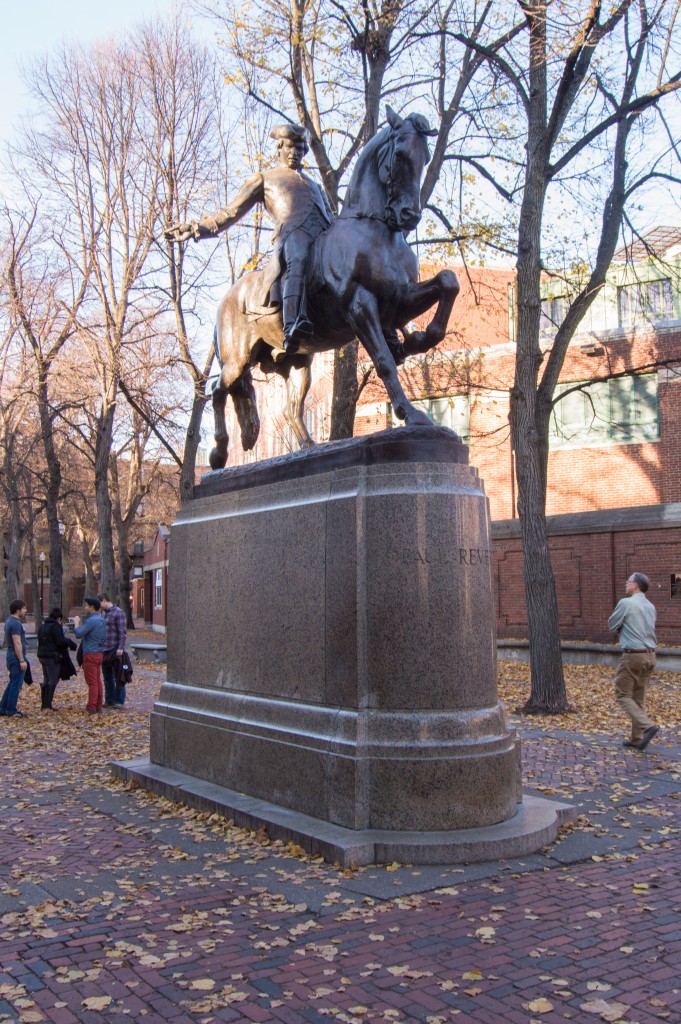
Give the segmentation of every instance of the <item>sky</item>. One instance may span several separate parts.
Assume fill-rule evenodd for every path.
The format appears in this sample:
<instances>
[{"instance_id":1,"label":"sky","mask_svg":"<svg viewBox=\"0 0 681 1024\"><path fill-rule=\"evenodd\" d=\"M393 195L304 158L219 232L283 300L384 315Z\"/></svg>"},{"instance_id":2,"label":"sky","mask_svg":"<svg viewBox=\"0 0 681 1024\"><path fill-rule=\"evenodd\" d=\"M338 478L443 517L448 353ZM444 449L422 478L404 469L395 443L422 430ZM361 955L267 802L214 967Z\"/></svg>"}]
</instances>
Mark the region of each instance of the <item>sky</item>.
<instances>
[{"instance_id":1,"label":"sky","mask_svg":"<svg viewBox=\"0 0 681 1024\"><path fill-rule=\"evenodd\" d=\"M100 0L14 0L3 6L2 27L4 56L0 68L0 147L12 138L19 119L30 103L20 72L20 65L30 63L32 59L65 42L87 43L124 32L141 20L171 11L174 5L173 0L112 0L107 3Z\"/></svg>"}]
</instances>

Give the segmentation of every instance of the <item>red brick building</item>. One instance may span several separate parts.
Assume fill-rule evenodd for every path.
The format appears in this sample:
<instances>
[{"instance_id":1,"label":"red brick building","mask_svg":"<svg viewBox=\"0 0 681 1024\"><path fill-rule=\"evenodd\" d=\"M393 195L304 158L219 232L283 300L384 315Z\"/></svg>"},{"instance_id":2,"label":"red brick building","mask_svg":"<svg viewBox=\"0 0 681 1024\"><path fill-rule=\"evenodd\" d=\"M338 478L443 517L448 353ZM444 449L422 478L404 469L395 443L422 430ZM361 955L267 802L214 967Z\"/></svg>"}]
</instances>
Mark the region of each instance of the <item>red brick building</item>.
<instances>
[{"instance_id":1,"label":"red brick building","mask_svg":"<svg viewBox=\"0 0 681 1024\"><path fill-rule=\"evenodd\" d=\"M137 587L134 594L135 614L143 617L145 626L156 632L165 633L167 620L168 571L170 548L170 530L162 524L158 528L152 545L144 554L142 586Z\"/></svg>"}]
</instances>

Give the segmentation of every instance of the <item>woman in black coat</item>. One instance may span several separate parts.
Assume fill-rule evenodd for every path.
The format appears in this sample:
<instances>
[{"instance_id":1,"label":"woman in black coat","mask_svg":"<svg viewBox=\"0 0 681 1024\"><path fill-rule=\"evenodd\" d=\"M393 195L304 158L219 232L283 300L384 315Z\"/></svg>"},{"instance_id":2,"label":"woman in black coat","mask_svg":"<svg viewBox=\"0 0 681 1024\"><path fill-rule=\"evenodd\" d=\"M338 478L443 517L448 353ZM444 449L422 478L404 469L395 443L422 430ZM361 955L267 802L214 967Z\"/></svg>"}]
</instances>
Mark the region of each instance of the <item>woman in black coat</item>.
<instances>
[{"instance_id":1,"label":"woman in black coat","mask_svg":"<svg viewBox=\"0 0 681 1024\"><path fill-rule=\"evenodd\" d=\"M61 609L53 608L40 627L38 634L38 645L37 654L43 670L43 683L41 687L41 710L54 710L52 703L54 694L59 680L63 657L69 649L75 650L77 646L75 642L65 636L62 625L63 617Z\"/></svg>"}]
</instances>

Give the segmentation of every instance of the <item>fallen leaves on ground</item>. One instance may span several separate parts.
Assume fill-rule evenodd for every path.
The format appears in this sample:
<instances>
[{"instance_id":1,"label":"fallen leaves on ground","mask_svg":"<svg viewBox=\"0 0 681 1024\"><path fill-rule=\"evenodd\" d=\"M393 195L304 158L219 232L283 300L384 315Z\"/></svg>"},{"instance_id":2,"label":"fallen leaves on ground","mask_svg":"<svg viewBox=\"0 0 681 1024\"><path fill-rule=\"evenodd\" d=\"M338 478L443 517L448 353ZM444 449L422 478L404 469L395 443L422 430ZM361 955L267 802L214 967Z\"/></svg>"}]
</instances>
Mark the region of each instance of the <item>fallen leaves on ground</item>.
<instances>
[{"instance_id":1,"label":"fallen leaves on ground","mask_svg":"<svg viewBox=\"0 0 681 1024\"><path fill-rule=\"evenodd\" d=\"M549 731L562 728L576 730L584 734L627 735L629 722L620 710L615 699L614 684L615 666L591 666L563 665L568 703L573 710L568 714L557 716L528 716L525 720L533 726ZM653 674L647 693L646 705L651 717L661 725L660 739L671 734L681 739L681 702L679 698L679 673L660 672ZM498 666L498 682L499 696L509 711L515 712L526 703L530 695L530 665L518 662L499 661Z\"/></svg>"}]
</instances>

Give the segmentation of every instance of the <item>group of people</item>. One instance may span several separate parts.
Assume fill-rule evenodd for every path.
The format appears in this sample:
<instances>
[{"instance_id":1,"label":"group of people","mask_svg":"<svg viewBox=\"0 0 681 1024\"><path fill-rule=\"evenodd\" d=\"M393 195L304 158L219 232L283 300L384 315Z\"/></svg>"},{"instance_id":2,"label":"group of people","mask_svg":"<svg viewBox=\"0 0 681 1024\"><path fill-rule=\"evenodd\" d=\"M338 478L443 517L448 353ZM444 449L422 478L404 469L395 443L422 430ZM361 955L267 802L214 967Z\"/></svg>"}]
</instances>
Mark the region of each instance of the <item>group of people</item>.
<instances>
[{"instance_id":1,"label":"group of people","mask_svg":"<svg viewBox=\"0 0 681 1024\"><path fill-rule=\"evenodd\" d=\"M82 617L74 616L75 635L81 642L78 659L82 664L88 694L86 710L90 715L101 712L103 708L123 709L126 701L126 685L131 674L130 661L125 651L127 636L126 616L103 592L97 597L85 597ZM77 649L78 644L64 633L62 610L54 607L39 628L37 656L42 668L41 710L55 711L53 700L60 679L67 679L76 672L68 652ZM5 623L4 634L9 680L0 701L0 715L6 717L24 716L18 706L19 694L25 682L32 682L24 625L27 610L24 601L16 600L10 604L10 613Z\"/></svg>"}]
</instances>

